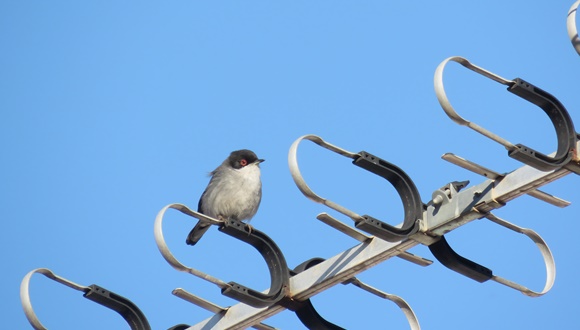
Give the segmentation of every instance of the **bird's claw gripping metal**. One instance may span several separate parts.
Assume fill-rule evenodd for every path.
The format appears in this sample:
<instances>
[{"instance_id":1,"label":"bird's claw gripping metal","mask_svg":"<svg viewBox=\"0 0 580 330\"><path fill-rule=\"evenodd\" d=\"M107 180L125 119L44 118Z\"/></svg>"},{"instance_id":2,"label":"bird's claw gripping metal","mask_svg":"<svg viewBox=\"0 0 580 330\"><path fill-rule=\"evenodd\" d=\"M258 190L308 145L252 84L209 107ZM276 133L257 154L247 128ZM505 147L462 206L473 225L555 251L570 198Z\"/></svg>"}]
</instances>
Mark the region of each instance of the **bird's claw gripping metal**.
<instances>
[{"instance_id":1,"label":"bird's claw gripping metal","mask_svg":"<svg viewBox=\"0 0 580 330\"><path fill-rule=\"evenodd\" d=\"M578 33L576 22L576 16L577 10L580 4L580 0L577 0L571 7L568 13L567 18L567 27L568 35L570 39L573 46L578 54L580 55L580 39Z\"/></svg>"},{"instance_id":2,"label":"bird's claw gripping metal","mask_svg":"<svg viewBox=\"0 0 580 330\"><path fill-rule=\"evenodd\" d=\"M546 281L543 290L539 292L530 289L522 285L493 274L492 270L488 268L463 257L455 252L442 235L436 243L429 245L429 248L437 260L450 269L472 279L481 283L490 280L503 284L513 289L517 290L530 297L538 297L548 292L554 284L556 271L554 259L552 253L544 240L535 231L515 225L493 215L490 213L484 216L493 222L513 231L523 234L530 238L538 247L543 257L546 269Z\"/></svg>"},{"instance_id":3,"label":"bird's claw gripping metal","mask_svg":"<svg viewBox=\"0 0 580 330\"><path fill-rule=\"evenodd\" d=\"M356 227L387 241L394 242L400 241L416 233L419 229L423 211L422 204L418 190L408 175L398 167L371 154L364 151L353 153L331 144L316 135L305 135L296 140L291 147L288 156L288 161L291 174L300 191L307 197L315 202L323 204L351 218L355 223ZM398 227L385 223L368 215L360 215L340 205L318 195L311 190L304 180L300 172L297 161L297 153L298 145L303 140L309 140L324 148L349 158L353 159L353 164L384 178L396 189L403 203L404 209L404 220L402 225Z\"/></svg>"},{"instance_id":4,"label":"bird's claw gripping metal","mask_svg":"<svg viewBox=\"0 0 580 330\"><path fill-rule=\"evenodd\" d=\"M508 151L509 156L541 171L549 171L564 167L580 174L576 147L577 137L572 120L564 106L552 95L537 87L519 78L512 80L506 79L471 63L463 57L455 56L446 59L440 63L435 72L434 83L436 95L440 104L447 115L455 122L460 125L466 126L491 139L503 145ZM557 150L554 155L546 155L522 144L515 145L478 125L461 117L452 106L448 99L444 89L443 78L444 67L451 61L456 62L468 69L504 85L508 86L508 91L538 106L547 114L555 128L558 142Z\"/></svg>"},{"instance_id":5,"label":"bird's claw gripping metal","mask_svg":"<svg viewBox=\"0 0 580 330\"><path fill-rule=\"evenodd\" d=\"M332 323L323 318L316 310L309 299L300 302L296 302L297 308L295 309L295 313L303 324L309 329L334 330L342 330L343 328ZM342 284L351 284L373 294L385 299L392 301L403 311L412 330L419 330L420 326L417 318L414 312L410 306L405 300L398 296L381 291L362 282L355 277L353 277ZM298 265L292 272L294 275L302 272L311 267L324 261L324 258L312 258Z\"/></svg>"},{"instance_id":6,"label":"bird's claw gripping metal","mask_svg":"<svg viewBox=\"0 0 580 330\"><path fill-rule=\"evenodd\" d=\"M150 326L146 318L139 308L131 301L123 297L94 284L89 286L83 286L66 279L55 274L50 270L46 268L39 268L31 271L23 278L20 288L20 297L24 312L28 320L34 329L39 330L46 330L46 327L41 323L33 309L30 298L29 285L31 277L36 273L41 274L57 282L75 290L83 292L84 297L108 308L120 314L133 330L151 330Z\"/></svg>"},{"instance_id":7,"label":"bird's claw gripping metal","mask_svg":"<svg viewBox=\"0 0 580 330\"><path fill-rule=\"evenodd\" d=\"M242 221L228 220L223 221L211 218L190 209L186 206L181 204L171 204L164 207L158 214L155 221L154 230L155 240L159 250L167 262L176 270L186 272L217 285L221 290L222 294L254 307L266 307L275 304L287 295L289 280L287 264L281 251L272 239L262 232L254 228L250 232ZM266 262L270 271L271 285L268 293L263 293L234 282L227 283L210 275L193 268L184 265L176 259L170 251L163 236L162 223L165 212L170 208L175 209L191 217L219 226L219 231L251 245L258 250Z\"/></svg>"}]
</instances>

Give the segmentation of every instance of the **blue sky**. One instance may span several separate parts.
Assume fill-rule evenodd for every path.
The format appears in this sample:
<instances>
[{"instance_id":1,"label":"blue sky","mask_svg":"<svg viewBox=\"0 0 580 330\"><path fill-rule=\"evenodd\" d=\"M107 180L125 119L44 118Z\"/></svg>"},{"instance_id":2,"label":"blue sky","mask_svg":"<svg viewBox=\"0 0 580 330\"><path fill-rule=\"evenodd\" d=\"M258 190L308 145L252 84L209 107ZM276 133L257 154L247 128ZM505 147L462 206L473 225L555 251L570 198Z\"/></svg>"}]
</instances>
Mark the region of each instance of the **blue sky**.
<instances>
[{"instance_id":1,"label":"blue sky","mask_svg":"<svg viewBox=\"0 0 580 330\"><path fill-rule=\"evenodd\" d=\"M329 210L304 198L292 181L287 164L287 152L292 142L303 134L315 134L351 151L365 150L396 164L410 174L426 203L432 192L452 180L470 180L475 185L484 179L440 160L442 153L452 152L500 172L509 172L522 165L506 156L505 148L447 119L433 92L433 74L440 61L457 54L506 78L522 77L558 97L580 127L579 60L567 37L565 22L572 1L493 1L482 2L306 1L279 2L139 1L0 1L0 141L3 149L0 204L4 227L1 243L3 266L0 284L3 328L29 329L17 295L23 275L40 266L83 285L98 284L136 302L155 330L181 323L194 324L212 315L171 295L170 291L178 286L223 306L236 304L211 284L172 269L160 256L153 238L153 219L165 204L179 202L194 208L208 181L207 175L234 149L250 148L267 161L262 165L263 203L252 224L276 240L291 268L312 257L330 257L358 243L315 220L315 215ZM561 210L524 195L496 212L498 216L538 232L548 242L556 258L557 276L553 290L541 298L530 298L492 282L480 284L459 275L436 263L425 269L394 258L360 274L359 279L386 292L400 295L412 306L424 329L559 329L575 324L580 292L577 235L580 229L578 177L571 175L543 188L573 204ZM452 64L445 74L450 99L461 114L515 143L523 143L547 153L557 148L550 122L539 109L506 92L504 87ZM402 220L402 207L392 187L341 159L304 141L300 155L307 180L317 192L362 214L371 214L395 224ZM179 259L226 281L237 281L260 290L270 285L264 262L250 248L212 229L194 249L182 243L195 220L174 212L165 223L166 240ZM455 250L493 269L495 273L540 290L545 277L540 255L532 242L480 219L447 235ZM117 315L83 298L80 294L36 274L31 283L31 299L42 322L51 329L126 329L124 321ZM348 329L388 328L407 329L406 321L396 306L350 286L339 285L312 299L320 313L329 320ZM304 328L292 312L284 311L265 322L284 329ZM411 251L433 260L426 246L418 246Z\"/></svg>"}]
</instances>

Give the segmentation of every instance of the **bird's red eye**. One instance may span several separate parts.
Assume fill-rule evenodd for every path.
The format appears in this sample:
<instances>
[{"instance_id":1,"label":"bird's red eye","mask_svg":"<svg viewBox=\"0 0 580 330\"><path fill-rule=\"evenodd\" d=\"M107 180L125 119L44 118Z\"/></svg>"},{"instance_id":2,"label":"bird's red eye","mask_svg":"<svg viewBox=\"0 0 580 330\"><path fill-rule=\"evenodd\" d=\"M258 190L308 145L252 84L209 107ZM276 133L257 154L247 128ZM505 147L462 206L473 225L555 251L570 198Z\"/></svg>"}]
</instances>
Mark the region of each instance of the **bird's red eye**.
<instances>
[{"instance_id":1,"label":"bird's red eye","mask_svg":"<svg viewBox=\"0 0 580 330\"><path fill-rule=\"evenodd\" d=\"M248 163L246 159L241 159L240 161L240 165L243 167L247 165Z\"/></svg>"}]
</instances>

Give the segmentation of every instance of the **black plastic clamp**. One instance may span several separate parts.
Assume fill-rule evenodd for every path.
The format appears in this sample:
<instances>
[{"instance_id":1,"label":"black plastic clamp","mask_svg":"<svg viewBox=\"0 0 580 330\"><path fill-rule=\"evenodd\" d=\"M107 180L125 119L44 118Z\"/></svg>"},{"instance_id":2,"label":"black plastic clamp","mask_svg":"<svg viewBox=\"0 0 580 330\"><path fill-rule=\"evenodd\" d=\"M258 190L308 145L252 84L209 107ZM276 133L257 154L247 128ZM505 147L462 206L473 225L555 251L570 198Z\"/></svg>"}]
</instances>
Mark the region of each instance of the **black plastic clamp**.
<instances>
[{"instance_id":1,"label":"black plastic clamp","mask_svg":"<svg viewBox=\"0 0 580 330\"><path fill-rule=\"evenodd\" d=\"M289 288L289 277L287 264L282 252L272 239L262 232L239 221L229 220L224 221L215 219L194 211L181 204L171 204L164 207L158 214L155 221L154 234L158 248L165 260L176 270L186 272L217 285L221 290L222 294L246 304L258 308L270 306L287 296ZM234 282L227 283L210 275L193 268L184 265L176 259L170 251L163 236L162 225L164 214L170 208L175 209L191 217L219 226L219 231L251 245L260 253L266 262L270 273L271 285L268 293L263 293Z\"/></svg>"},{"instance_id":2,"label":"black plastic clamp","mask_svg":"<svg viewBox=\"0 0 580 330\"><path fill-rule=\"evenodd\" d=\"M272 305L284 298L288 294L289 286L289 277L287 264L281 250L269 236L254 228L249 230L247 225L237 220L228 220L218 229L229 235L253 246L262 256L266 262L270 272L271 284L268 294L244 286L235 282L228 282L229 286L221 290L222 294L255 307L264 307Z\"/></svg>"},{"instance_id":3,"label":"black plastic clamp","mask_svg":"<svg viewBox=\"0 0 580 330\"><path fill-rule=\"evenodd\" d=\"M358 166L384 178L391 183L398 193L404 206L404 216L403 225L399 228L383 222L368 215L363 215L361 221L355 221L355 226L358 228L385 240L392 242L400 241L417 232L420 227L419 221L423 215L422 203L419 192L411 178L401 169L393 164L364 151L359 152L360 157L356 158L352 163Z\"/></svg>"},{"instance_id":4,"label":"black plastic clamp","mask_svg":"<svg viewBox=\"0 0 580 330\"><path fill-rule=\"evenodd\" d=\"M558 143L558 147L555 156L550 156L546 155L521 144L517 144L515 149L508 152L509 156L526 164L543 171L547 171L564 166L571 160L575 152L576 140L576 134L571 117L563 105L555 97L543 90L519 78L515 78L511 86L508 87L508 91L540 107L549 117L556 131Z\"/></svg>"},{"instance_id":5,"label":"black plastic clamp","mask_svg":"<svg viewBox=\"0 0 580 330\"><path fill-rule=\"evenodd\" d=\"M387 241L394 242L400 241L415 233L419 230L423 212L423 207L418 190L413 182L405 172L393 164L364 151L353 153L333 145L314 135L305 135L296 140L292 145L289 152L288 159L291 174L300 191L308 198L314 201L325 205L351 218L355 223L356 227ZM403 203L404 209L404 219L401 228L390 225L368 215L360 215L344 207L316 194L309 188L300 172L297 161L297 149L300 142L305 139L309 140L324 148L353 159L353 164L384 178L396 189Z\"/></svg>"},{"instance_id":6,"label":"black plastic clamp","mask_svg":"<svg viewBox=\"0 0 580 330\"><path fill-rule=\"evenodd\" d=\"M47 330L38 319L32 307L29 292L29 285L31 277L35 273L40 273L57 282L76 290L84 292L84 297L119 313L128 324L132 330L150 330L151 328L145 316L135 304L126 298L114 293L94 284L89 286L83 286L56 275L51 270L44 268L39 268L29 272L23 279L21 283L20 292L21 301L26 317L35 330Z\"/></svg>"}]
</instances>

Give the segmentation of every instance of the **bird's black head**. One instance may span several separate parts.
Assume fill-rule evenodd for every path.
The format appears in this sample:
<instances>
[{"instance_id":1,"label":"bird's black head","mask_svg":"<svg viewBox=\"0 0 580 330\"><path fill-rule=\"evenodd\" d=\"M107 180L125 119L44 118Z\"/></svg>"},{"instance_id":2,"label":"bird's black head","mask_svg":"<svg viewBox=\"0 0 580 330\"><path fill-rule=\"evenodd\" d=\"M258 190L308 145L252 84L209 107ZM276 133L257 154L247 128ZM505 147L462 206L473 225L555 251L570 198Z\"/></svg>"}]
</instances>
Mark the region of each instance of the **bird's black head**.
<instances>
[{"instance_id":1,"label":"bird's black head","mask_svg":"<svg viewBox=\"0 0 580 330\"><path fill-rule=\"evenodd\" d=\"M250 150L246 149L241 150L233 151L230 155L228 159L229 165L235 169L240 169L248 165L255 163L260 163L264 161L263 159L259 159L255 153Z\"/></svg>"}]
</instances>

